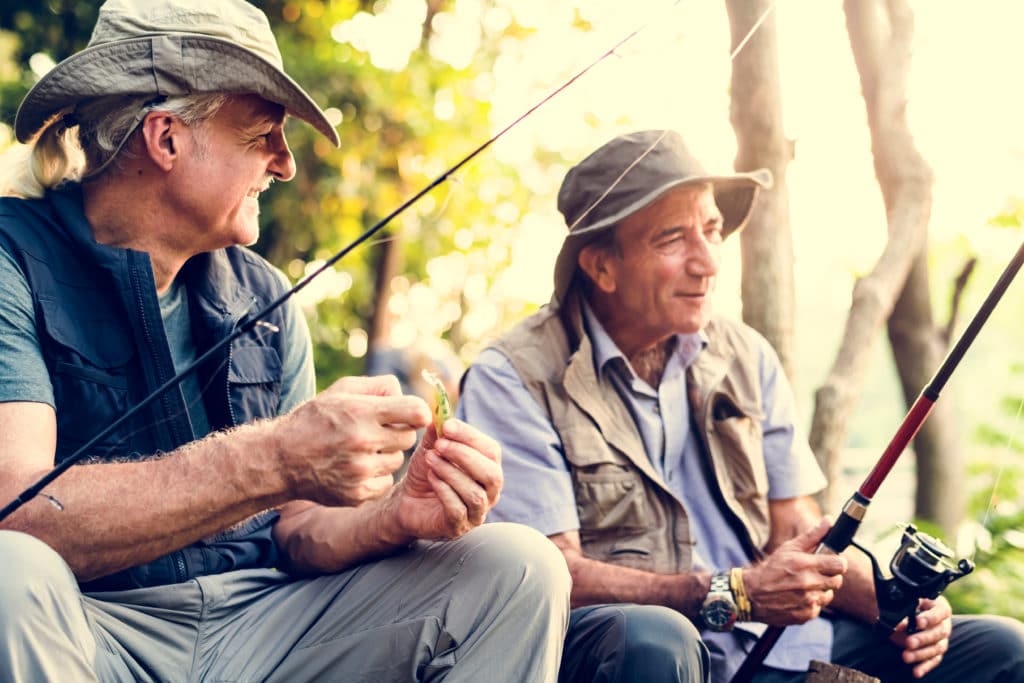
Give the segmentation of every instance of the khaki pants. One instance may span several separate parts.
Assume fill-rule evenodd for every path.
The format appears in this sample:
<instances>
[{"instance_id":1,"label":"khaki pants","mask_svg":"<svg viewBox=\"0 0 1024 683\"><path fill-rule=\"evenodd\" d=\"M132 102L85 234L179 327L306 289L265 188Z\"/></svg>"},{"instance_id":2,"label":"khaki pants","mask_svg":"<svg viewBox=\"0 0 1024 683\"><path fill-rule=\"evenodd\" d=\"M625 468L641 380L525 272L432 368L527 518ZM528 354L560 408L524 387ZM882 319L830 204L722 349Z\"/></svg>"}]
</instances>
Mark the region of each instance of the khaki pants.
<instances>
[{"instance_id":1,"label":"khaki pants","mask_svg":"<svg viewBox=\"0 0 1024 683\"><path fill-rule=\"evenodd\" d=\"M450 543L422 543L406 552L334 575L296 580L274 570L247 570L199 578L182 584L82 596L66 563L45 544L27 535L0 531L0 640L0 681L288 681L372 682L401 681L555 681L568 617L569 578L562 555L545 537L523 526L490 523Z\"/></svg>"}]
</instances>

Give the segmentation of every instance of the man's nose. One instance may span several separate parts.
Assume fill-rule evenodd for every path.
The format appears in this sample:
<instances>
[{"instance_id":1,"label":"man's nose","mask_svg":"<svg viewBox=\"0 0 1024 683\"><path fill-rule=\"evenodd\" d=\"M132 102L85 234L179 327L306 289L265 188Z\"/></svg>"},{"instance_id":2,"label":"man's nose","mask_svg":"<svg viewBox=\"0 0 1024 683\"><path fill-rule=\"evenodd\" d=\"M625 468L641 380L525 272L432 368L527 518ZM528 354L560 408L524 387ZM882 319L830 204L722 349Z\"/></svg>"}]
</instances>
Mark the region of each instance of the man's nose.
<instances>
[{"instance_id":1,"label":"man's nose","mask_svg":"<svg viewBox=\"0 0 1024 683\"><path fill-rule=\"evenodd\" d=\"M718 245L713 244L701 238L696 244L694 249L687 260L686 267L688 274L699 277L712 277L716 275L719 267Z\"/></svg>"},{"instance_id":2,"label":"man's nose","mask_svg":"<svg viewBox=\"0 0 1024 683\"><path fill-rule=\"evenodd\" d=\"M281 181L290 181L296 174L296 164L287 142L282 133L268 168L268 173L274 176L275 179Z\"/></svg>"}]
</instances>

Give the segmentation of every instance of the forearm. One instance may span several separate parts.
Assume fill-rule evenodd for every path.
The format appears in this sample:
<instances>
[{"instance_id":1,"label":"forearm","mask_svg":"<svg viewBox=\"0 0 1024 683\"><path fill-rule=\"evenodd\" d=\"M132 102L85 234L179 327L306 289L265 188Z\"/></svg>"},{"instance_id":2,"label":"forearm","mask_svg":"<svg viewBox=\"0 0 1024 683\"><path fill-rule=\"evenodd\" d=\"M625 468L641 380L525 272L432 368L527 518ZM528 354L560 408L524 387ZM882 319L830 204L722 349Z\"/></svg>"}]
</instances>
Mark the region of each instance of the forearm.
<instances>
[{"instance_id":1,"label":"forearm","mask_svg":"<svg viewBox=\"0 0 1024 683\"><path fill-rule=\"evenodd\" d=\"M571 597L572 607L606 603L631 603L660 605L673 608L694 621L698 618L700 608L710 586L710 574L706 572L688 572L676 574L660 574L606 563L580 556L571 556L567 554L566 559L573 582Z\"/></svg>"},{"instance_id":2,"label":"forearm","mask_svg":"<svg viewBox=\"0 0 1024 683\"><path fill-rule=\"evenodd\" d=\"M43 540L59 552L80 580L88 580L151 560L213 534L256 513L279 505L289 498L288 486L273 455L273 440L261 422L197 441L162 457L138 462L92 464L73 466L44 490L60 503L63 511L40 495L25 505L0 525L5 528L26 532ZM11 498L46 472L25 472L0 488L5 499Z\"/></svg>"},{"instance_id":3,"label":"forearm","mask_svg":"<svg viewBox=\"0 0 1024 683\"><path fill-rule=\"evenodd\" d=\"M357 507L328 507L305 501L294 501L281 508L281 517L274 529L274 536L286 559L286 569L301 574L315 574L336 572L356 565L369 559L388 555L407 546L414 540L414 536L399 529L391 510L394 488L391 493L379 499L365 503Z\"/></svg>"},{"instance_id":4,"label":"forearm","mask_svg":"<svg viewBox=\"0 0 1024 683\"><path fill-rule=\"evenodd\" d=\"M851 548L842 554L848 561L848 569L843 578L843 586L836 592L831 607L859 620L872 624L876 621L879 615L870 563L864 555L858 550Z\"/></svg>"}]
</instances>

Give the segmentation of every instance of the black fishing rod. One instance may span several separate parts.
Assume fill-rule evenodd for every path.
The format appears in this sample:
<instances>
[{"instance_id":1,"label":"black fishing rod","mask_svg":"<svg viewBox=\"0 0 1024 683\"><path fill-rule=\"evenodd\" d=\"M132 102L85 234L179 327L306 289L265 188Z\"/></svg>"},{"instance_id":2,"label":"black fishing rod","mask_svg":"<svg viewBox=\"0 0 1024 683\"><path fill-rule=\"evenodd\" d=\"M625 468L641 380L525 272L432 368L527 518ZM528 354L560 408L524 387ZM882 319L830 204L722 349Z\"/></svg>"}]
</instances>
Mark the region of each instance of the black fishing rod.
<instances>
[{"instance_id":1,"label":"black fishing rod","mask_svg":"<svg viewBox=\"0 0 1024 683\"><path fill-rule=\"evenodd\" d=\"M555 97L641 32L648 24L644 24L631 32L597 57L499 131L439 175L395 209L327 260L322 265L237 327L234 332L219 341L175 375L153 391L18 495L0 511L0 522L41 493L43 489L71 467L86 458L96 445L151 404L167 391L177 387L186 376L217 353L261 323L266 316L308 285L313 280L371 237L398 216L484 151L542 106Z\"/></svg>"}]
</instances>

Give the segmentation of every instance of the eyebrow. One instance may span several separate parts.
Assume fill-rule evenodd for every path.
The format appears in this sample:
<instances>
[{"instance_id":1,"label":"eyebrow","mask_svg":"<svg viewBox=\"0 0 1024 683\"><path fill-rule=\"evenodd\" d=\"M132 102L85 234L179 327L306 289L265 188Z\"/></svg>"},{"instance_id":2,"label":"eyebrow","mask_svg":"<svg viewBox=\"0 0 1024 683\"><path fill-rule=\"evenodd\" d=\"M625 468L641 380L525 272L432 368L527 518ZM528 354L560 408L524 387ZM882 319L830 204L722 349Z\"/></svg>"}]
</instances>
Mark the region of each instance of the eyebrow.
<instances>
[{"instance_id":1,"label":"eyebrow","mask_svg":"<svg viewBox=\"0 0 1024 683\"><path fill-rule=\"evenodd\" d=\"M252 118L252 122L246 127L256 127L268 124L276 125L283 124L287 117L287 110L281 105L274 103L268 103L259 107L253 107L251 112Z\"/></svg>"},{"instance_id":2,"label":"eyebrow","mask_svg":"<svg viewBox=\"0 0 1024 683\"><path fill-rule=\"evenodd\" d=\"M657 240L685 232L686 227L681 225L675 225L657 230L653 235L653 239Z\"/></svg>"}]
</instances>

